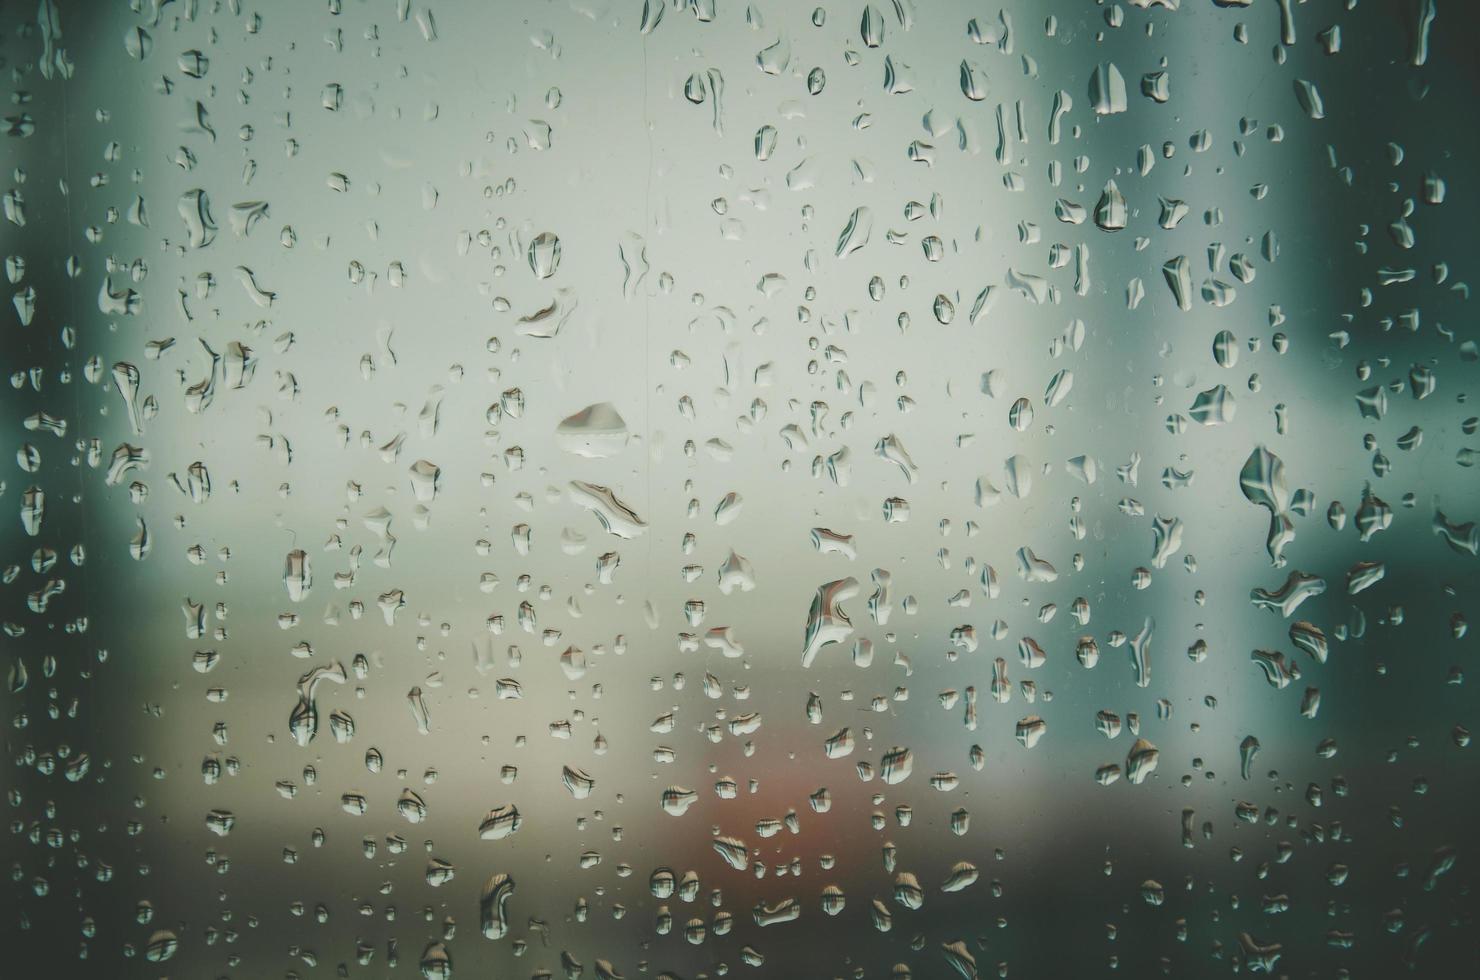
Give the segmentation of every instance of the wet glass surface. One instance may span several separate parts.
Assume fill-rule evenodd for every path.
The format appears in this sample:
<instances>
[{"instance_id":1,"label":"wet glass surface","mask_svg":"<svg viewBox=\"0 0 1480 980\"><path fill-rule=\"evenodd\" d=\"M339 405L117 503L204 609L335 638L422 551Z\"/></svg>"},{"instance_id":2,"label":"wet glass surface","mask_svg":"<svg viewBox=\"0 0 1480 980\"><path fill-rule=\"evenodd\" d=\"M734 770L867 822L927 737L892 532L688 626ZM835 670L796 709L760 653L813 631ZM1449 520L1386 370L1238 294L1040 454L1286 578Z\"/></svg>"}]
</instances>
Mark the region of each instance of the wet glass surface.
<instances>
[{"instance_id":1,"label":"wet glass surface","mask_svg":"<svg viewBox=\"0 0 1480 980\"><path fill-rule=\"evenodd\" d=\"M1472 741L1480 502L1474 261L1478 13L1456 0L884 0L821 5L721 0L150 0L40 3L0 7L0 66L7 78L0 244L11 302L1 306L0 655L6 675L5 975L88 977L662 977L1463 976L1478 968L1473 839L1480 780Z\"/></svg>"}]
</instances>

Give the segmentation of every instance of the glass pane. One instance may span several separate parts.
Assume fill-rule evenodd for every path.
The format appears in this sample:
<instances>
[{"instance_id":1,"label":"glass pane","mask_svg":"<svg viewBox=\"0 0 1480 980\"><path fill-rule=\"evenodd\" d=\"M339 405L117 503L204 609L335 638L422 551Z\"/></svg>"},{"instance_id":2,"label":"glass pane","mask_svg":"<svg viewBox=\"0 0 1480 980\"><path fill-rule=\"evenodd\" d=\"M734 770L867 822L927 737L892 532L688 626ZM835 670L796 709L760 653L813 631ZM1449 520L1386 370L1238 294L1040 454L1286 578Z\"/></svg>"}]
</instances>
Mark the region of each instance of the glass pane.
<instances>
[{"instance_id":1,"label":"glass pane","mask_svg":"<svg viewBox=\"0 0 1480 980\"><path fill-rule=\"evenodd\" d=\"M1474 699L1466 685L1480 552L1475 322L1468 283L1477 210L1473 7L1450 0L1053 0L790 3L779 0L136 0L29 3L0 8L0 66L8 77L1 251L5 259L0 555L6 735L6 975L234 977L660 977L1463 976L1476 968Z\"/></svg>"}]
</instances>

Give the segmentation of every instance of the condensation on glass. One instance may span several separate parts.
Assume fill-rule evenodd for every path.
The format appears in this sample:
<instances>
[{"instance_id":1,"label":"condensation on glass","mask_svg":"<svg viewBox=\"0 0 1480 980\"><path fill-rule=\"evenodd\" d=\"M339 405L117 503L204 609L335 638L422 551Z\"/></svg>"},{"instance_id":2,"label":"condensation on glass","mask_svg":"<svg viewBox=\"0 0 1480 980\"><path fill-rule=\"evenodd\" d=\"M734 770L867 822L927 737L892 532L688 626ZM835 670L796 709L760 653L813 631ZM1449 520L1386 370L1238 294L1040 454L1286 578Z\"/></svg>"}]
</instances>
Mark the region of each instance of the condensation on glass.
<instances>
[{"instance_id":1,"label":"condensation on glass","mask_svg":"<svg viewBox=\"0 0 1480 980\"><path fill-rule=\"evenodd\" d=\"M1474 640L1480 507L1476 318L1469 294L1477 219L1476 12L1460 0L827 0L127 0L30 0L0 9L4 112L0 582L6 735L3 934L7 975L183 977L658 977L1463 976L1476 969Z\"/></svg>"}]
</instances>

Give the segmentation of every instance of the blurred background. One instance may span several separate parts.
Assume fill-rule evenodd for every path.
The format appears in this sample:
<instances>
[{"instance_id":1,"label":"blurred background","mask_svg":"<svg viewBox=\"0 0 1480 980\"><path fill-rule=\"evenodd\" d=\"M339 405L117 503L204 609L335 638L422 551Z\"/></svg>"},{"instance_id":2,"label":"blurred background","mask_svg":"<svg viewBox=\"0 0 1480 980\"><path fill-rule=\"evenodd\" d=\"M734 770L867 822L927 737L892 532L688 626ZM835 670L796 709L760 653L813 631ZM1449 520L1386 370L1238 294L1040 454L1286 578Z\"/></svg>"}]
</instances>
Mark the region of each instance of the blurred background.
<instances>
[{"instance_id":1,"label":"blurred background","mask_svg":"<svg viewBox=\"0 0 1480 980\"><path fill-rule=\"evenodd\" d=\"M1475 699L1464 683L1477 593L1475 343L1468 284L1475 221L1474 14L1461 3L1355 0L800 4L678 0L424 4L408 1L42 3L0 7L0 62L9 80L4 188L6 461L0 465L0 616L6 675L6 950L17 976L964 976L1463 975L1478 964L1472 865ZM1296 573L1322 584L1287 614L1250 600ZM491 939L479 911L486 881L514 881ZM479 830L502 807L517 807L517 831ZM1262 446L1280 469L1262 491L1257 465ZM1136 742L1156 768L1127 779ZM1289 532L1272 546L1268 499Z\"/></svg>"}]
</instances>

